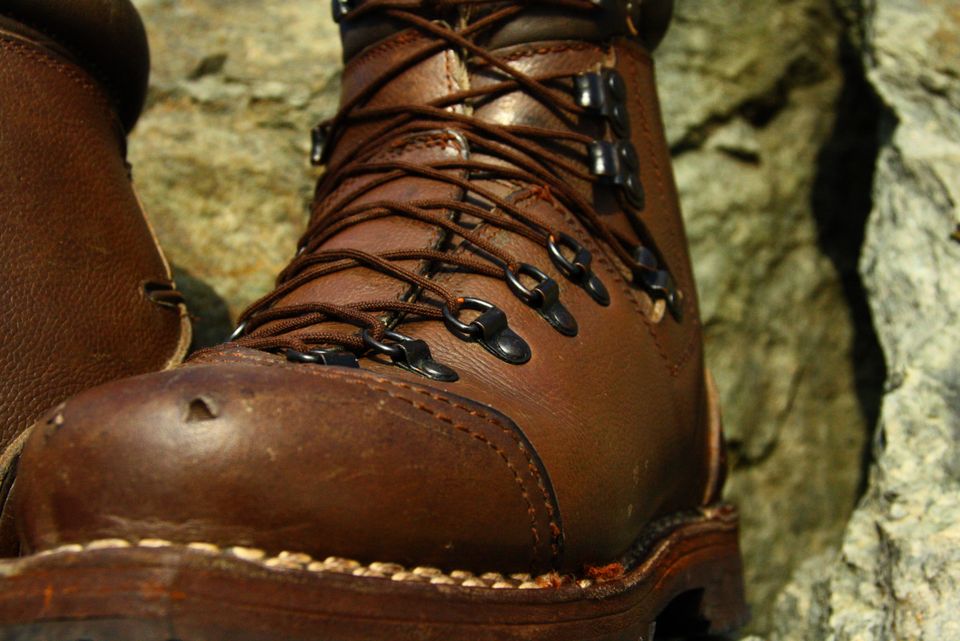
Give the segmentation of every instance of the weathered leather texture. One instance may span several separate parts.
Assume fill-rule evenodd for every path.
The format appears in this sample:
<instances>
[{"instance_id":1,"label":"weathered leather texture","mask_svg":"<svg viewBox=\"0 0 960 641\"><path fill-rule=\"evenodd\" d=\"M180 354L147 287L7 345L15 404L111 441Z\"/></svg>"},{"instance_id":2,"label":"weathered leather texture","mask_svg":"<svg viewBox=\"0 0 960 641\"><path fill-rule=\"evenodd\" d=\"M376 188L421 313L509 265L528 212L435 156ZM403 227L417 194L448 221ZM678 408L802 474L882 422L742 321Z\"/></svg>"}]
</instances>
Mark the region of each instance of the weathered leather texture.
<instances>
[{"instance_id":1,"label":"weathered leather texture","mask_svg":"<svg viewBox=\"0 0 960 641\"><path fill-rule=\"evenodd\" d=\"M20 479L26 498L42 490L49 498L24 501L21 515L34 549L56 544L64 534L74 540L93 540L108 530L120 537L152 536L177 541L227 541L281 550L306 544L314 553L346 553L361 548L372 558L400 559L409 564L445 563L464 554L480 566L493 567L506 558L541 564L549 562L556 508L539 466L518 430L499 412L409 381L344 369L299 368L256 352L231 354L216 365L200 365L91 390L47 419L31 442L40 463ZM109 470L117 485L90 470ZM50 521L67 512L68 523ZM120 496L132 491L130 503Z\"/></svg>"},{"instance_id":2,"label":"weathered leather texture","mask_svg":"<svg viewBox=\"0 0 960 641\"><path fill-rule=\"evenodd\" d=\"M605 67L618 69L629 85L626 99L648 204L641 215L686 298L680 322L632 282L629 271L575 216L536 185L475 177L472 183L498 194L573 237L593 253L595 270L610 291L611 304L604 308L557 272L540 245L523 236L480 226L487 239L540 267L561 285L561 299L579 323L578 337L562 336L495 278L453 270L432 277L463 295L494 301L532 348L533 358L521 367L498 360L474 343L459 341L437 321L402 322L402 333L427 341L435 358L460 373L457 383L434 383L375 357L361 358L361 371L289 364L285 357L230 345L204 354L180 370L135 379L85 393L48 418L27 449L19 506L24 544L34 550L101 537L151 537L235 545L484 571L581 570L584 565L609 563L623 555L654 520L703 505L717 497L721 452L716 412L706 386L696 294L648 50L638 39L623 37L601 42L564 39L517 43L494 50L494 55L528 74L577 74ZM434 99L497 81L496 73L448 48L391 77L386 71L424 43L416 31L403 29L351 58L344 75L344 103L369 83L379 83L370 108ZM401 300L409 293L407 284L359 266L309 281L275 304L281 307L320 301ZM403 247L437 248L442 236L435 227L409 218L381 217L356 224L330 237L323 246L382 252ZM461 187L411 176L389 181L360 194L378 175L364 174L341 182L335 195L316 205L315 216L324 216L340 197L355 194L354 203L464 198ZM439 130L386 144L369 162L400 160L413 164L468 157L468 150L452 131ZM475 115L488 122L564 127L556 115L519 89L477 105ZM611 226L635 238L624 211L608 188L571 180ZM349 156L371 125L355 123L335 145L330 163ZM597 123L585 118L576 131L598 136Z\"/></svg>"},{"instance_id":3,"label":"weathered leather texture","mask_svg":"<svg viewBox=\"0 0 960 641\"><path fill-rule=\"evenodd\" d=\"M170 283L171 277L133 191L123 156L124 134L110 101L92 76L71 61L16 34L0 30L0 213L4 217L0 233L0 296L6 303L0 322L0 452L48 408L82 389L124 376L160 369L183 357L189 336L183 309L159 306L146 297L144 283Z\"/></svg>"},{"instance_id":4,"label":"weathered leather texture","mask_svg":"<svg viewBox=\"0 0 960 641\"><path fill-rule=\"evenodd\" d=\"M144 28L139 14L129 0L0 0L0 15L12 19L45 35L66 49L92 74L96 77L108 94L116 102L119 118L129 132L140 115L146 95L150 65L149 49Z\"/></svg>"}]
</instances>

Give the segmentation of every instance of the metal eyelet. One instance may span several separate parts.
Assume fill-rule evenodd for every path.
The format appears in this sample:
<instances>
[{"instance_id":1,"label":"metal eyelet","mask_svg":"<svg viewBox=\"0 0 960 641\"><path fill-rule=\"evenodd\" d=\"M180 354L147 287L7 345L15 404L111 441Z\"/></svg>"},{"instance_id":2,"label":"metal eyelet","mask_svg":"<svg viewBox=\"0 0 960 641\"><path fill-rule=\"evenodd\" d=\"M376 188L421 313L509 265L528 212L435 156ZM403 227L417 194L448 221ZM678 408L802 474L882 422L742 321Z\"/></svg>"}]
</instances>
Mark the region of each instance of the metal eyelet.
<instances>
[{"instance_id":1,"label":"metal eyelet","mask_svg":"<svg viewBox=\"0 0 960 641\"><path fill-rule=\"evenodd\" d=\"M560 291L558 283L537 267L524 263L518 266L516 273L508 267L505 271L508 285L513 293L526 304L534 309L558 331L567 336L576 336L578 332L578 325L576 320L566 307L560 301ZM525 286L519 277L524 274L538 282L532 289Z\"/></svg>"},{"instance_id":2,"label":"metal eyelet","mask_svg":"<svg viewBox=\"0 0 960 641\"><path fill-rule=\"evenodd\" d=\"M442 308L444 323L451 333L462 340L477 342L495 356L508 363L518 365L528 362L533 355L528 343L510 328L506 314L494 305L484 300L473 298L463 298L460 310L474 310L482 313L470 323L465 323L459 320L446 305Z\"/></svg>"},{"instance_id":3,"label":"metal eyelet","mask_svg":"<svg viewBox=\"0 0 960 641\"><path fill-rule=\"evenodd\" d=\"M231 334L227 340L227 342L234 342L243 336L247 328L248 324L247 322L242 322L244 323L239 324L235 330Z\"/></svg>"},{"instance_id":4,"label":"metal eyelet","mask_svg":"<svg viewBox=\"0 0 960 641\"><path fill-rule=\"evenodd\" d=\"M618 178L622 172L620 158L614 142L598 140L591 143L589 147L590 165L590 170L592 174L599 177L608 179L608 182L612 182Z\"/></svg>"},{"instance_id":5,"label":"metal eyelet","mask_svg":"<svg viewBox=\"0 0 960 641\"><path fill-rule=\"evenodd\" d=\"M683 320L683 299L682 294L677 287L672 275L667 270L661 270L654 272L648 272L644 277L644 284L648 291L656 297L659 297L664 299L670 312L678 322Z\"/></svg>"},{"instance_id":6,"label":"metal eyelet","mask_svg":"<svg viewBox=\"0 0 960 641\"><path fill-rule=\"evenodd\" d=\"M578 75L574 77L575 98L578 106L596 113L604 113L606 107L607 97L607 89L600 74L595 72L586 72Z\"/></svg>"},{"instance_id":7,"label":"metal eyelet","mask_svg":"<svg viewBox=\"0 0 960 641\"><path fill-rule=\"evenodd\" d=\"M353 353L331 350L312 350L305 352L297 351L299 350L287 349L286 354L288 361L295 363L352 368L359 368L359 363L357 358Z\"/></svg>"},{"instance_id":8,"label":"metal eyelet","mask_svg":"<svg viewBox=\"0 0 960 641\"><path fill-rule=\"evenodd\" d=\"M568 279L582 287L597 303L603 306L609 306L611 298L608 291L603 282L592 272L592 254L572 237L565 233L561 233L557 236L551 235L548 241L548 252L554 264ZM574 256L573 260L568 259L562 251L562 247L568 248Z\"/></svg>"},{"instance_id":9,"label":"metal eyelet","mask_svg":"<svg viewBox=\"0 0 960 641\"><path fill-rule=\"evenodd\" d=\"M618 71L611 69L605 69L599 72L591 72L580 74L574 77L575 100L578 105L592 113L603 117L608 120L616 136L620 138L627 138L630 134L630 126L629 115L626 105L626 84Z\"/></svg>"},{"instance_id":10,"label":"metal eyelet","mask_svg":"<svg viewBox=\"0 0 960 641\"><path fill-rule=\"evenodd\" d=\"M642 287L654 298L663 299L674 318L679 322L683 320L683 294L677 287L672 275L666 270L662 269L658 258L648 247L639 246L633 250L633 258L637 265L634 271L634 281Z\"/></svg>"},{"instance_id":11,"label":"metal eyelet","mask_svg":"<svg viewBox=\"0 0 960 641\"><path fill-rule=\"evenodd\" d=\"M626 102L628 97L627 86L622 76L618 71L611 69L604 72L604 80L612 98L610 110L608 116L615 134L620 138L629 138L631 129L629 115Z\"/></svg>"},{"instance_id":12,"label":"metal eyelet","mask_svg":"<svg viewBox=\"0 0 960 641\"><path fill-rule=\"evenodd\" d=\"M625 102L628 96L627 85L621 74L616 69L607 69L604 75L604 79L607 87L616 101L621 103Z\"/></svg>"},{"instance_id":13,"label":"metal eyelet","mask_svg":"<svg viewBox=\"0 0 960 641\"><path fill-rule=\"evenodd\" d=\"M641 269L635 270L634 275L636 276L642 272L658 271L660 263L659 260L652 250L644 246L640 245L633 249L632 255L636 265Z\"/></svg>"},{"instance_id":14,"label":"metal eyelet","mask_svg":"<svg viewBox=\"0 0 960 641\"><path fill-rule=\"evenodd\" d=\"M328 143L331 132L329 127L317 126L311 130L311 146L310 161L313 166L321 166L326 163Z\"/></svg>"},{"instance_id":15,"label":"metal eyelet","mask_svg":"<svg viewBox=\"0 0 960 641\"><path fill-rule=\"evenodd\" d=\"M637 210L641 211L645 209L646 203L646 197L644 189L638 176L633 173L629 173L624 177L623 192L629 204Z\"/></svg>"},{"instance_id":16,"label":"metal eyelet","mask_svg":"<svg viewBox=\"0 0 960 641\"><path fill-rule=\"evenodd\" d=\"M645 207L645 195L643 187L638 175L640 166L639 157L632 143L625 141L610 141L598 140L591 143L589 147L590 165L591 173L599 177L603 183L620 187L631 205L641 210Z\"/></svg>"},{"instance_id":17,"label":"metal eyelet","mask_svg":"<svg viewBox=\"0 0 960 641\"><path fill-rule=\"evenodd\" d=\"M623 141L619 141L617 145L617 152L625 168L632 173L637 173L640 168L640 161L635 146L631 143Z\"/></svg>"},{"instance_id":18,"label":"metal eyelet","mask_svg":"<svg viewBox=\"0 0 960 641\"><path fill-rule=\"evenodd\" d=\"M619 103L613 105L608 116L610 122L615 135L620 138L628 138L631 134L629 116L626 105Z\"/></svg>"},{"instance_id":19,"label":"metal eyelet","mask_svg":"<svg viewBox=\"0 0 960 641\"><path fill-rule=\"evenodd\" d=\"M409 337L393 331L387 331L384 336L395 343L390 344L374 339L369 329L363 329L362 334L363 341L370 349L387 356L399 367L437 381L446 382L454 382L458 380L459 376L456 371L449 367L433 360L429 347L425 341Z\"/></svg>"},{"instance_id":20,"label":"metal eyelet","mask_svg":"<svg viewBox=\"0 0 960 641\"><path fill-rule=\"evenodd\" d=\"M339 23L354 7L354 0L332 0L332 13L334 22Z\"/></svg>"},{"instance_id":21,"label":"metal eyelet","mask_svg":"<svg viewBox=\"0 0 960 641\"><path fill-rule=\"evenodd\" d=\"M633 144L627 141L614 141L598 140L592 142L589 148L591 172L595 175L606 178L618 186L623 184L622 177L627 174L639 172L640 165L639 156Z\"/></svg>"}]
</instances>

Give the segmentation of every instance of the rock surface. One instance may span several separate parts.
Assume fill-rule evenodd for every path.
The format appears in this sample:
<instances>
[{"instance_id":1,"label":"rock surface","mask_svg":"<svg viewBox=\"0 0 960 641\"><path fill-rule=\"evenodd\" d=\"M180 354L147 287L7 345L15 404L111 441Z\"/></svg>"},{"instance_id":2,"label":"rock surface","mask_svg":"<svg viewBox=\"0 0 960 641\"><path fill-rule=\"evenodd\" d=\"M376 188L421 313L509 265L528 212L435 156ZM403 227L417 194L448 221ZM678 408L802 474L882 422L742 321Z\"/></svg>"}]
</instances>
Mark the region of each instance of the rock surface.
<instances>
[{"instance_id":1,"label":"rock surface","mask_svg":"<svg viewBox=\"0 0 960 641\"><path fill-rule=\"evenodd\" d=\"M745 551L757 630L769 629L769 603L800 561L835 547L857 498L869 412L864 410L864 378L854 364L859 337L847 284L854 275L856 244L850 252L847 201L818 197L824 186L845 186L850 163L834 161L836 171L824 172L823 154L838 145L836 106L846 87L841 57L842 28L829 0L679 0L675 25L658 55L666 118L689 228L703 302L710 362L721 386L734 463L729 492L743 507ZM198 345L214 344L230 331L230 318L271 287L272 279L290 257L303 224L313 180L307 161L309 127L335 111L340 48L326 3L315 0L137 0L150 30L155 60L149 107L132 140L131 157L144 201L197 317Z\"/></svg>"},{"instance_id":2,"label":"rock surface","mask_svg":"<svg viewBox=\"0 0 960 641\"><path fill-rule=\"evenodd\" d=\"M303 228L314 181L308 161L310 128L337 108L340 61L338 34L325 3L314 0L140 0L136 2L146 21L154 57L148 109L132 137L130 156L140 192L162 244L177 269L177 279L197 317L197 345L214 345L231 333L231 318L272 287L273 279L291 257Z\"/></svg>"},{"instance_id":3,"label":"rock surface","mask_svg":"<svg viewBox=\"0 0 960 641\"><path fill-rule=\"evenodd\" d=\"M697 272L707 334L708 362L719 382L732 461L729 495L741 506L749 594L754 605L754 630L767 629L769 605L799 561L836 546L855 503L862 474L860 462L868 428L858 396L853 358L857 332L843 285L843 270L855 272L856 244L851 249L834 219L855 213L817 200L825 151L835 138L836 110L845 82L840 53L842 29L829 0L731 0L717 1L679 0L673 28L657 55L668 129ZM835 265L823 246L827 242L854 254L851 260Z\"/></svg>"},{"instance_id":4,"label":"rock surface","mask_svg":"<svg viewBox=\"0 0 960 641\"><path fill-rule=\"evenodd\" d=\"M878 641L892 639L939 640L960 638L960 286L960 243L956 237L960 216L960 6L953 0L865 0L859 15L868 75L888 109L862 269L890 374L874 451L876 458L867 492L848 527L840 553L810 560L779 600L774 639L785 641Z\"/></svg>"}]
</instances>

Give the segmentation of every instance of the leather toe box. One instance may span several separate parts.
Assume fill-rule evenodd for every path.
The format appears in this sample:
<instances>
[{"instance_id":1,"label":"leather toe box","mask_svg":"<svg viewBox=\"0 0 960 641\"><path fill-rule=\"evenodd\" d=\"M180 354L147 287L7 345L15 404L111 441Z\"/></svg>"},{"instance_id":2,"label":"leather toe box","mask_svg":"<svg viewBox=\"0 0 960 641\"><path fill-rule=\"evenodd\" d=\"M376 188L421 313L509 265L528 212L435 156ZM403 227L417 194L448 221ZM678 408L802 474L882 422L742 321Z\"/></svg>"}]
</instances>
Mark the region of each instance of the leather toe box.
<instances>
[{"instance_id":1,"label":"leather toe box","mask_svg":"<svg viewBox=\"0 0 960 641\"><path fill-rule=\"evenodd\" d=\"M105 538L164 539L179 543L203 542L358 559L471 570L542 571L558 565L561 545L558 509L547 476L521 431L508 419L491 409L433 389L354 370L288 365L276 360L272 365L206 364L130 379L87 391L50 413L35 429L21 461L15 508L24 545L30 552Z\"/></svg>"}]
</instances>

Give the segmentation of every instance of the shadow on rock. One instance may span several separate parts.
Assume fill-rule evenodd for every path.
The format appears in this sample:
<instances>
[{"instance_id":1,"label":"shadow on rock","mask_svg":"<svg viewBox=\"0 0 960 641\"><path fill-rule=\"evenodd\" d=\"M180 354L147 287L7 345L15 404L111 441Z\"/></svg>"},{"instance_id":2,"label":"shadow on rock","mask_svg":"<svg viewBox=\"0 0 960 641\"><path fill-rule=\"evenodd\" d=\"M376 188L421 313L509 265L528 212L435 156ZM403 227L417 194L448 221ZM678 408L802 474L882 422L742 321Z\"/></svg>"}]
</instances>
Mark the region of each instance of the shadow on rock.
<instances>
[{"instance_id":1,"label":"shadow on rock","mask_svg":"<svg viewBox=\"0 0 960 641\"><path fill-rule=\"evenodd\" d=\"M819 243L825 255L832 261L840 276L855 332L852 354L857 397L865 420L871 431L877 423L886 375L885 361L872 321L864 286L858 269L867 221L873 205L872 191L880 141L877 133L883 110L882 104L867 81L860 59L849 40L844 40L841 50L841 60L844 73L844 86L837 105L837 120L833 133L821 151L818 161L818 172L813 194L813 210L818 229ZM861 492L865 486L872 439L866 439Z\"/></svg>"},{"instance_id":2,"label":"shadow on rock","mask_svg":"<svg viewBox=\"0 0 960 641\"><path fill-rule=\"evenodd\" d=\"M173 265L174 277L178 287L185 297L193 326L193 339L191 351L216 345L224 341L232 333L233 325L227 303L208 283L192 275L181 267Z\"/></svg>"}]
</instances>

